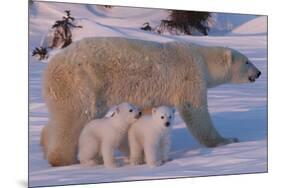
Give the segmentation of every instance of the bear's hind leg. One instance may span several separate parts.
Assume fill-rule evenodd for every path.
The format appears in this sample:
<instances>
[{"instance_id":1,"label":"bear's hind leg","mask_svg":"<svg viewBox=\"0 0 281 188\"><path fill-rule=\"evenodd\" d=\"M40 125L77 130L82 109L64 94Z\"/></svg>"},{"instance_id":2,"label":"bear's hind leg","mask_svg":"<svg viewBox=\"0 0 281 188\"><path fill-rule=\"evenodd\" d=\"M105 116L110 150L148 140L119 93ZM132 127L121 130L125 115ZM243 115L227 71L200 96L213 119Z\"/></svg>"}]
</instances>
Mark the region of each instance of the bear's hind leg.
<instances>
[{"instance_id":1,"label":"bear's hind leg","mask_svg":"<svg viewBox=\"0 0 281 188\"><path fill-rule=\"evenodd\" d=\"M85 124L86 122L78 117L74 115L73 116L69 115L64 117L64 119L59 119L61 120L55 119L58 121L53 121L52 120L52 124L49 124L49 131L48 140L47 159L49 163L53 166L61 166L70 165L74 164L78 162L76 157L77 153L78 140L80 135L81 129ZM56 124L54 123L53 122L56 122Z\"/></svg>"},{"instance_id":2,"label":"bear's hind leg","mask_svg":"<svg viewBox=\"0 0 281 188\"><path fill-rule=\"evenodd\" d=\"M42 146L44 157L45 159L47 156L48 140L48 129L49 129L48 125L45 125L42 130L41 133L40 141L40 145Z\"/></svg>"},{"instance_id":3,"label":"bear's hind leg","mask_svg":"<svg viewBox=\"0 0 281 188\"><path fill-rule=\"evenodd\" d=\"M79 144L78 157L79 160L82 165L95 165L99 164L98 157L99 150L99 146L96 140L93 138L87 137L89 138L85 138L85 140L81 143Z\"/></svg>"}]
</instances>

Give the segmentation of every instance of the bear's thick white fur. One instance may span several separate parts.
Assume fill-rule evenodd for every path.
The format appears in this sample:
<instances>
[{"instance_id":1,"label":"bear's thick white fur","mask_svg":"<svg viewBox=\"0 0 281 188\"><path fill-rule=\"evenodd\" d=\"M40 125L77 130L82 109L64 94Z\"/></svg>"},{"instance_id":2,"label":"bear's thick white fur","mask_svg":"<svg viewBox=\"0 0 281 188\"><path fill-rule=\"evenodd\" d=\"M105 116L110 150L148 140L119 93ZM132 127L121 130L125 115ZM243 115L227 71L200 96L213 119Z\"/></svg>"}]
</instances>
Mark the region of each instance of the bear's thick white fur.
<instances>
[{"instance_id":1,"label":"bear's thick white fur","mask_svg":"<svg viewBox=\"0 0 281 188\"><path fill-rule=\"evenodd\" d=\"M182 42L161 43L130 39L122 38L109 37L105 38L86 38L70 45L52 58L44 74L44 96L50 115L48 126L48 131L43 131L42 140L45 152L49 163L54 166L69 165L77 162L76 157L78 140L82 127L92 119L103 117L111 106L127 101L142 108L164 105L175 106L192 134L201 144L210 147L233 142L238 140L233 138L224 138L217 132L212 123L207 106L207 89L225 83L242 83L253 82L259 75L258 69L242 54L232 49L220 47L208 47Z\"/></svg>"},{"instance_id":2,"label":"bear's thick white fur","mask_svg":"<svg viewBox=\"0 0 281 188\"><path fill-rule=\"evenodd\" d=\"M116 107L116 109L112 116L93 120L84 127L82 131L79 139L78 158L81 164L86 165L94 165L98 164L102 160L104 163L105 167L113 168L117 166L114 159L114 152L119 146L121 142L127 134L127 132L131 124L135 122L140 116L140 111L134 106L130 104L126 103L122 103Z\"/></svg>"},{"instance_id":3,"label":"bear's thick white fur","mask_svg":"<svg viewBox=\"0 0 281 188\"><path fill-rule=\"evenodd\" d=\"M168 155L170 148L171 144L170 135L171 128L174 120L175 109L164 106L160 106L160 107L152 109L152 115L146 115L142 117L133 124L129 130L128 135L129 139L130 157L130 162L132 165L141 164L143 161L143 153L146 163L151 167L158 166L167 161L168 159Z\"/></svg>"}]
</instances>

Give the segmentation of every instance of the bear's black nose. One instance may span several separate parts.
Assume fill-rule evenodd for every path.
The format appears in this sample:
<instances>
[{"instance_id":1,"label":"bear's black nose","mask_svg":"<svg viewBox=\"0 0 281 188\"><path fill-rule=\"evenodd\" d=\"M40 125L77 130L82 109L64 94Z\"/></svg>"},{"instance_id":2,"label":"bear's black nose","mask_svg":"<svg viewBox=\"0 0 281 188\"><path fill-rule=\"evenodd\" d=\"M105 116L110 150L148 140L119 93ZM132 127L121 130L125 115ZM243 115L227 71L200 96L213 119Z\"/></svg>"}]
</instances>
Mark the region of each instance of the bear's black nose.
<instances>
[{"instance_id":1,"label":"bear's black nose","mask_svg":"<svg viewBox=\"0 0 281 188\"><path fill-rule=\"evenodd\" d=\"M165 125L167 127L169 127L170 126L170 122L166 122Z\"/></svg>"},{"instance_id":2,"label":"bear's black nose","mask_svg":"<svg viewBox=\"0 0 281 188\"><path fill-rule=\"evenodd\" d=\"M142 112L139 112L139 116L143 115L142 114Z\"/></svg>"},{"instance_id":3,"label":"bear's black nose","mask_svg":"<svg viewBox=\"0 0 281 188\"><path fill-rule=\"evenodd\" d=\"M259 78L261 74L261 72L259 71L256 76L256 78Z\"/></svg>"}]
</instances>

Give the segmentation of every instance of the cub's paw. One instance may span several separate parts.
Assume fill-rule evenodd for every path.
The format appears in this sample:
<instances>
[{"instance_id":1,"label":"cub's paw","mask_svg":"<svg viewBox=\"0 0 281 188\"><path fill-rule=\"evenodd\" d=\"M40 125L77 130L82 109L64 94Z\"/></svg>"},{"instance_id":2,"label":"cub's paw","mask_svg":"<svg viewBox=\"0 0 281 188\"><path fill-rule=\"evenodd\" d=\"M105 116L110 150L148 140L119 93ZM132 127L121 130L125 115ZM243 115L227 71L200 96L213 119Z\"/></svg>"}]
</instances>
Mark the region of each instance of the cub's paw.
<instances>
[{"instance_id":1,"label":"cub's paw","mask_svg":"<svg viewBox=\"0 0 281 188\"><path fill-rule=\"evenodd\" d=\"M147 162L149 163L147 163L149 167L153 167L151 168L157 167L163 164L163 162L159 160L160 161Z\"/></svg>"},{"instance_id":2,"label":"cub's paw","mask_svg":"<svg viewBox=\"0 0 281 188\"><path fill-rule=\"evenodd\" d=\"M128 157L124 157L123 160L124 163L130 163L130 161Z\"/></svg>"},{"instance_id":3,"label":"cub's paw","mask_svg":"<svg viewBox=\"0 0 281 188\"><path fill-rule=\"evenodd\" d=\"M103 165L107 168L114 169L118 167L118 164L114 163L108 163Z\"/></svg>"},{"instance_id":4,"label":"cub's paw","mask_svg":"<svg viewBox=\"0 0 281 188\"><path fill-rule=\"evenodd\" d=\"M138 160L130 160L130 164L133 165L138 165L142 164L142 162Z\"/></svg>"},{"instance_id":5,"label":"cub's paw","mask_svg":"<svg viewBox=\"0 0 281 188\"><path fill-rule=\"evenodd\" d=\"M80 161L80 164L83 166L96 166L97 165L96 161L92 160L83 160L85 161Z\"/></svg>"}]
</instances>

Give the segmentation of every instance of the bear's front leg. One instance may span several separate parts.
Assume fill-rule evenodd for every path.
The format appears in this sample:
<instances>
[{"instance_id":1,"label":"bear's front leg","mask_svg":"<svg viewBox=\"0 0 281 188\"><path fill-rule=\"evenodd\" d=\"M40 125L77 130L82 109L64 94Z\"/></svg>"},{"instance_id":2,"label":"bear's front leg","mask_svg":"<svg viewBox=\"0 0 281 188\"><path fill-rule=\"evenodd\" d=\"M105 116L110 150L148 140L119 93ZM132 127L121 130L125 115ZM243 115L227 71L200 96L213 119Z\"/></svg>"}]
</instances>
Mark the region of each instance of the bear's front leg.
<instances>
[{"instance_id":1,"label":"bear's front leg","mask_svg":"<svg viewBox=\"0 0 281 188\"><path fill-rule=\"evenodd\" d=\"M160 149L159 147L160 151L159 150L160 154L160 157L163 163L168 162L166 161L171 161L171 158L169 158L169 153L171 145L171 141L169 137L169 135L166 136L161 140L160 145Z\"/></svg>"},{"instance_id":2,"label":"bear's front leg","mask_svg":"<svg viewBox=\"0 0 281 188\"><path fill-rule=\"evenodd\" d=\"M130 163L132 165L138 165L143 163L143 158L142 151L143 151L142 147L136 138L135 134L131 133L129 135L129 145L130 155L129 153Z\"/></svg>"},{"instance_id":3,"label":"bear's front leg","mask_svg":"<svg viewBox=\"0 0 281 188\"><path fill-rule=\"evenodd\" d=\"M106 142L102 144L101 149L102 156L104 164L105 167L110 168L115 168L117 167L114 156L114 152L115 148L112 146L115 144L111 144Z\"/></svg>"},{"instance_id":4,"label":"bear's front leg","mask_svg":"<svg viewBox=\"0 0 281 188\"><path fill-rule=\"evenodd\" d=\"M220 135L217 131L213 125L206 105L195 107L190 103L188 103L180 107L178 107L179 112L184 121L185 121L186 125L192 134L199 142L200 143L208 147L213 147L221 145L230 144L228 143L238 142L238 138L225 138Z\"/></svg>"},{"instance_id":5,"label":"bear's front leg","mask_svg":"<svg viewBox=\"0 0 281 188\"><path fill-rule=\"evenodd\" d=\"M157 144L153 143L146 142L144 146L144 150L145 158L146 162L149 167L156 167L161 165L162 163L162 161L158 159L157 154L159 151L159 146Z\"/></svg>"}]
</instances>

